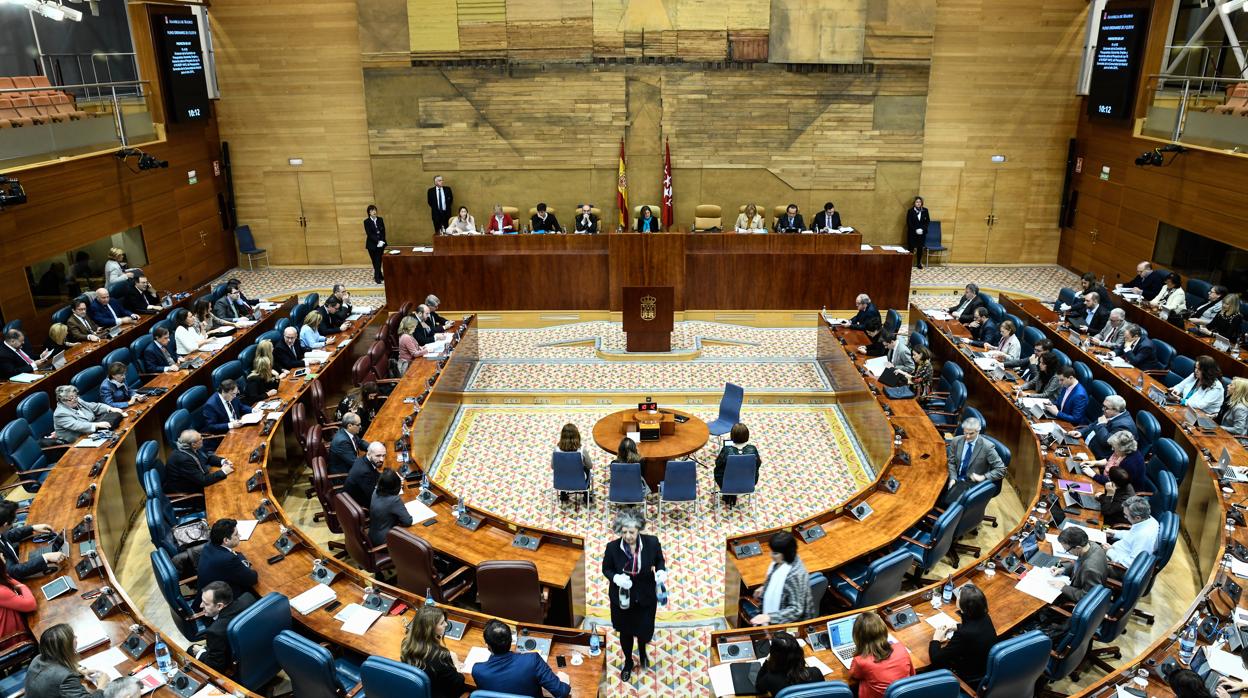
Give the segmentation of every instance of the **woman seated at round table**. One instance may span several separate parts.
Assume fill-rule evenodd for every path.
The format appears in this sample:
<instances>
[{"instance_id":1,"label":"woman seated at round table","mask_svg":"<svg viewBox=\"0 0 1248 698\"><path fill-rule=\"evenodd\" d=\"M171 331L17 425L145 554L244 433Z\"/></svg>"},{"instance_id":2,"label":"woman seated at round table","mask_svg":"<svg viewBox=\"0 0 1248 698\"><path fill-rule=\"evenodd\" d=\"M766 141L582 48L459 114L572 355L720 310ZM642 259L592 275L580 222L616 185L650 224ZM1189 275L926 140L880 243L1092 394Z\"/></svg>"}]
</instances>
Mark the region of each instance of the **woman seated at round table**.
<instances>
[{"instance_id":1,"label":"woman seated at round table","mask_svg":"<svg viewBox=\"0 0 1248 698\"><path fill-rule=\"evenodd\" d=\"M634 228L635 232L661 232L661 225L659 219L655 218L649 206L642 206Z\"/></svg>"},{"instance_id":2,"label":"woman seated at round table","mask_svg":"<svg viewBox=\"0 0 1248 698\"><path fill-rule=\"evenodd\" d=\"M857 685L857 698L882 698L890 685L898 680L915 674L909 651L903 644L890 642L888 638L888 630L878 613L861 613L855 621L852 633L855 649L849 672L850 683Z\"/></svg>"},{"instance_id":3,"label":"woman seated at round table","mask_svg":"<svg viewBox=\"0 0 1248 698\"><path fill-rule=\"evenodd\" d=\"M1115 468L1121 468L1129 474L1131 485L1138 491L1149 491L1153 488L1148 483L1144 458L1133 435L1129 431L1121 430L1110 435L1107 440L1112 452L1108 459L1087 461L1082 468L1085 475L1091 477L1097 482L1103 484L1110 482L1106 472Z\"/></svg>"},{"instance_id":4,"label":"woman seated at round table","mask_svg":"<svg viewBox=\"0 0 1248 698\"><path fill-rule=\"evenodd\" d=\"M451 220L446 230L447 235L476 234L480 231L476 230L475 220L469 213L467 207L461 206L458 210L457 216Z\"/></svg>"},{"instance_id":5,"label":"woman seated at round table","mask_svg":"<svg viewBox=\"0 0 1248 698\"><path fill-rule=\"evenodd\" d=\"M743 213L739 214L735 224L735 232L765 231L766 229L762 216L757 213L757 207L753 204L748 204Z\"/></svg>"}]
</instances>

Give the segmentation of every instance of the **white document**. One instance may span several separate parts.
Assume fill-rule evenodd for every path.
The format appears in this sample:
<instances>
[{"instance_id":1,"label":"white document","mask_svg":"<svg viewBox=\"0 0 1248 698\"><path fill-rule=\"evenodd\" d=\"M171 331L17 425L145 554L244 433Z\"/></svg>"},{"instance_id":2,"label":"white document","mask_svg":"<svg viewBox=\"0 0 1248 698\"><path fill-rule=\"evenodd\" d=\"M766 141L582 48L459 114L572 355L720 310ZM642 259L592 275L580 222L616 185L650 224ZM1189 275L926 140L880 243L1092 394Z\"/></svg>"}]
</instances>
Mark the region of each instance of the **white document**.
<instances>
[{"instance_id":1,"label":"white document","mask_svg":"<svg viewBox=\"0 0 1248 698\"><path fill-rule=\"evenodd\" d=\"M225 693L219 688L211 684L207 684L192 696L190 698L228 698L229 694Z\"/></svg>"},{"instance_id":2,"label":"white document","mask_svg":"<svg viewBox=\"0 0 1248 698\"><path fill-rule=\"evenodd\" d=\"M258 520L238 520L236 526L240 539L244 541L249 540L258 524Z\"/></svg>"},{"instance_id":3,"label":"white document","mask_svg":"<svg viewBox=\"0 0 1248 698\"><path fill-rule=\"evenodd\" d=\"M118 647L112 647L105 651L80 660L79 665L86 669L103 673L113 680L121 678L121 674L115 667L129 659Z\"/></svg>"},{"instance_id":4,"label":"white document","mask_svg":"<svg viewBox=\"0 0 1248 698\"><path fill-rule=\"evenodd\" d=\"M974 357L974 363L982 370L986 372L992 371L996 368L1002 366L999 362L992 358L981 356Z\"/></svg>"},{"instance_id":5,"label":"white document","mask_svg":"<svg viewBox=\"0 0 1248 698\"><path fill-rule=\"evenodd\" d=\"M439 355L445 352L447 344L447 340L439 340L422 346L429 355Z\"/></svg>"},{"instance_id":6,"label":"white document","mask_svg":"<svg viewBox=\"0 0 1248 698\"><path fill-rule=\"evenodd\" d=\"M198 351L205 352L213 352L222 349L230 343L230 339L226 338L219 338L208 341L202 344L198 347Z\"/></svg>"},{"instance_id":7,"label":"white document","mask_svg":"<svg viewBox=\"0 0 1248 698\"><path fill-rule=\"evenodd\" d=\"M1016 589L1041 600L1047 603L1053 603L1060 595L1062 585L1069 583L1069 577L1064 575L1054 576L1048 568L1032 567L1016 585ZM1052 580L1061 581L1061 585L1057 584Z\"/></svg>"},{"instance_id":8,"label":"white document","mask_svg":"<svg viewBox=\"0 0 1248 698\"><path fill-rule=\"evenodd\" d=\"M1035 422L1030 425L1034 433L1041 436L1046 435L1055 435L1056 432L1062 432L1064 431L1060 425L1055 422L1047 421Z\"/></svg>"},{"instance_id":9,"label":"white document","mask_svg":"<svg viewBox=\"0 0 1248 698\"><path fill-rule=\"evenodd\" d=\"M264 412L262 411L253 409L252 411L240 417L238 421L244 425L258 424L264 417Z\"/></svg>"},{"instance_id":10,"label":"white document","mask_svg":"<svg viewBox=\"0 0 1248 698\"><path fill-rule=\"evenodd\" d=\"M100 446L107 442L107 439L102 437L88 437L80 440L74 444L74 448L95 448Z\"/></svg>"},{"instance_id":11,"label":"white document","mask_svg":"<svg viewBox=\"0 0 1248 698\"><path fill-rule=\"evenodd\" d=\"M316 363L323 363L328 360L331 354L330 352L321 350L310 350L304 353L304 362L306 366Z\"/></svg>"},{"instance_id":12,"label":"white document","mask_svg":"<svg viewBox=\"0 0 1248 698\"><path fill-rule=\"evenodd\" d=\"M1058 536L1055 534L1046 534L1045 539L1051 546L1053 556L1059 559L1072 561L1078 558L1074 555L1067 552L1063 552L1058 544Z\"/></svg>"},{"instance_id":13,"label":"white document","mask_svg":"<svg viewBox=\"0 0 1248 698\"><path fill-rule=\"evenodd\" d=\"M1042 397L1024 396L1022 398L1022 402L1025 407L1037 406L1042 408L1051 402L1046 398ZM1045 433L1049 433L1047 429Z\"/></svg>"},{"instance_id":14,"label":"white document","mask_svg":"<svg viewBox=\"0 0 1248 698\"><path fill-rule=\"evenodd\" d=\"M1110 367L1117 368L1131 368L1133 367L1131 363L1120 357L1116 356L1111 356L1106 362Z\"/></svg>"},{"instance_id":15,"label":"white document","mask_svg":"<svg viewBox=\"0 0 1248 698\"><path fill-rule=\"evenodd\" d=\"M932 309L924 311L927 316L934 320L946 321L952 319L952 315L942 310Z\"/></svg>"},{"instance_id":16,"label":"white document","mask_svg":"<svg viewBox=\"0 0 1248 698\"><path fill-rule=\"evenodd\" d=\"M308 590L291 599L291 607L302 615L307 615L329 604L337 598L332 588L324 584L317 584Z\"/></svg>"},{"instance_id":17,"label":"white document","mask_svg":"<svg viewBox=\"0 0 1248 698\"><path fill-rule=\"evenodd\" d=\"M366 609L361 604L351 603L336 615L334 619L342 621L342 630L357 635L364 635L375 621L381 616L381 611Z\"/></svg>"},{"instance_id":18,"label":"white document","mask_svg":"<svg viewBox=\"0 0 1248 698\"><path fill-rule=\"evenodd\" d=\"M944 628L956 628L957 622L950 616L942 611L924 619L926 623L932 626L938 636Z\"/></svg>"},{"instance_id":19,"label":"white document","mask_svg":"<svg viewBox=\"0 0 1248 698\"><path fill-rule=\"evenodd\" d=\"M253 406L253 411L265 411L263 412L273 411L279 409L281 403L280 399L271 399L273 400L268 400L257 403Z\"/></svg>"},{"instance_id":20,"label":"white document","mask_svg":"<svg viewBox=\"0 0 1248 698\"><path fill-rule=\"evenodd\" d=\"M1224 676L1230 676L1239 680L1248 679L1248 673L1239 657L1224 650L1219 646L1206 646L1205 651L1209 666L1214 671Z\"/></svg>"},{"instance_id":21,"label":"white document","mask_svg":"<svg viewBox=\"0 0 1248 698\"><path fill-rule=\"evenodd\" d=\"M905 253L910 253L907 249L903 247L895 245L888 245L880 247L882 249L896 252Z\"/></svg>"},{"instance_id":22,"label":"white document","mask_svg":"<svg viewBox=\"0 0 1248 698\"><path fill-rule=\"evenodd\" d=\"M827 676L832 673L832 669L825 663L815 656L807 656L805 659L805 663L808 667L812 667L818 669L822 675Z\"/></svg>"},{"instance_id":23,"label":"white document","mask_svg":"<svg viewBox=\"0 0 1248 698\"><path fill-rule=\"evenodd\" d=\"M472 668L478 663L487 661L490 657L490 652L487 648L481 647L472 647L464 659L461 673L471 675Z\"/></svg>"},{"instance_id":24,"label":"white document","mask_svg":"<svg viewBox=\"0 0 1248 698\"><path fill-rule=\"evenodd\" d=\"M872 246L868 244L861 244L861 251L870 251L872 250Z\"/></svg>"},{"instance_id":25,"label":"white document","mask_svg":"<svg viewBox=\"0 0 1248 698\"><path fill-rule=\"evenodd\" d=\"M96 617L83 615L75 619L71 624L74 631L76 651L81 653L92 647L109 642L110 637L104 626Z\"/></svg>"},{"instance_id":26,"label":"white document","mask_svg":"<svg viewBox=\"0 0 1248 698\"><path fill-rule=\"evenodd\" d=\"M37 381L44 377L40 374L28 373L19 373L9 378L10 382L25 383L32 383Z\"/></svg>"},{"instance_id":27,"label":"white document","mask_svg":"<svg viewBox=\"0 0 1248 698\"><path fill-rule=\"evenodd\" d=\"M280 304L268 301L262 301L255 306L260 309L265 311L274 310L280 307Z\"/></svg>"},{"instance_id":28,"label":"white document","mask_svg":"<svg viewBox=\"0 0 1248 698\"><path fill-rule=\"evenodd\" d=\"M634 443L640 443L640 431L630 431L626 433L626 437L634 441Z\"/></svg>"},{"instance_id":29,"label":"white document","mask_svg":"<svg viewBox=\"0 0 1248 698\"><path fill-rule=\"evenodd\" d=\"M1074 527L1080 528L1086 532L1090 541L1095 543L1108 544L1106 532L1098 528L1092 528L1078 525L1068 520L1062 528L1064 529Z\"/></svg>"},{"instance_id":30,"label":"white document","mask_svg":"<svg viewBox=\"0 0 1248 698\"><path fill-rule=\"evenodd\" d=\"M708 672L711 680L713 693L718 698L736 695L731 674L731 668L735 662L725 662L710 668ZM750 663L762 664L762 662L750 659Z\"/></svg>"},{"instance_id":31,"label":"white document","mask_svg":"<svg viewBox=\"0 0 1248 698\"><path fill-rule=\"evenodd\" d=\"M887 367L888 361L888 356L881 356L879 357L872 358L864 362L864 367L868 369L873 376L877 378L884 372Z\"/></svg>"},{"instance_id":32,"label":"white document","mask_svg":"<svg viewBox=\"0 0 1248 698\"><path fill-rule=\"evenodd\" d=\"M413 525L419 524L430 519L436 518L437 514L430 508L418 500L412 500L405 503L405 507L413 520Z\"/></svg>"},{"instance_id":33,"label":"white document","mask_svg":"<svg viewBox=\"0 0 1248 698\"><path fill-rule=\"evenodd\" d=\"M1248 578L1248 563L1242 562L1232 556L1231 563L1231 570L1232 574L1241 578Z\"/></svg>"}]
</instances>

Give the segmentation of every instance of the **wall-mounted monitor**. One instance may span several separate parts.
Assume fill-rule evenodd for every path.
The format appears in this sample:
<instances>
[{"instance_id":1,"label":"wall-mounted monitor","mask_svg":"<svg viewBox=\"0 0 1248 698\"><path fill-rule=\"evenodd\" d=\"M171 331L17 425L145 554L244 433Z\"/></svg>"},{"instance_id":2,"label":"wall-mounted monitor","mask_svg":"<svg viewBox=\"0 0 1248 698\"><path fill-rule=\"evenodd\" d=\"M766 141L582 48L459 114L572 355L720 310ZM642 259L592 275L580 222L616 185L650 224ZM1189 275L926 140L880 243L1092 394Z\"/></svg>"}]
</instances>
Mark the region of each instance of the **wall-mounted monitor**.
<instances>
[{"instance_id":1,"label":"wall-mounted monitor","mask_svg":"<svg viewBox=\"0 0 1248 698\"><path fill-rule=\"evenodd\" d=\"M190 14L159 14L152 17L154 41L170 118L176 122L184 122L207 118L210 110L201 39L196 18Z\"/></svg>"},{"instance_id":2,"label":"wall-mounted monitor","mask_svg":"<svg viewBox=\"0 0 1248 698\"><path fill-rule=\"evenodd\" d=\"M1135 94L1135 88L1140 69L1148 28L1148 9L1144 7L1116 7L1112 4L1101 13L1087 102L1088 115L1093 118L1116 119L1127 119L1131 116Z\"/></svg>"}]
</instances>

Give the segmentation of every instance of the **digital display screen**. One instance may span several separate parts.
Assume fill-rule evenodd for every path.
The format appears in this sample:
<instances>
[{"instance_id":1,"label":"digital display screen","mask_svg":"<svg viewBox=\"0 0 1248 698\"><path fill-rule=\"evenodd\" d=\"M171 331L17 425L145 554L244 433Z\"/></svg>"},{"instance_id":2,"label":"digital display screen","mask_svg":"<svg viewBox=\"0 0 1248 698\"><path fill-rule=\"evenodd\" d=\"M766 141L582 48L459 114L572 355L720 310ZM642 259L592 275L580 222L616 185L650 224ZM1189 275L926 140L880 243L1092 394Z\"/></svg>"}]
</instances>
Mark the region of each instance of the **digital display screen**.
<instances>
[{"instance_id":1,"label":"digital display screen","mask_svg":"<svg viewBox=\"0 0 1248 698\"><path fill-rule=\"evenodd\" d=\"M206 118L210 112L200 34L195 16L188 15L157 15L153 17L154 38L160 54L159 59L171 120L181 122L190 121Z\"/></svg>"},{"instance_id":2,"label":"digital display screen","mask_svg":"<svg viewBox=\"0 0 1248 698\"><path fill-rule=\"evenodd\" d=\"M1140 8L1107 9L1102 11L1087 100L1089 116L1108 119L1127 119L1131 116L1135 85L1142 54L1143 41L1148 29L1148 9Z\"/></svg>"}]
</instances>

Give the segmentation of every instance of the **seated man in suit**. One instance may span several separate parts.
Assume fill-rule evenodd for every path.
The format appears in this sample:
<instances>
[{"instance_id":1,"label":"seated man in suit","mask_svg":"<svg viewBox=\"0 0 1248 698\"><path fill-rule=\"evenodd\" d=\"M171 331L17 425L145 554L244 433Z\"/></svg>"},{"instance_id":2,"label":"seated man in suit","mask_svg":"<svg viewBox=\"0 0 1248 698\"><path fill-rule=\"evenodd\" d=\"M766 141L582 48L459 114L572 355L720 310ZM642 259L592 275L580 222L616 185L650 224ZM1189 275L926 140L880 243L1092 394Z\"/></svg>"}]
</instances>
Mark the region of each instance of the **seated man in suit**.
<instances>
[{"instance_id":1,"label":"seated man in suit","mask_svg":"<svg viewBox=\"0 0 1248 698\"><path fill-rule=\"evenodd\" d=\"M1077 603L1085 595L1103 583L1108 573L1108 565L1105 548L1098 544L1091 542L1086 531L1076 525L1060 530L1056 547L1077 558L1073 561L1062 561L1053 567L1052 573L1070 578L1069 584L1054 580L1053 585L1062 584L1060 594L1054 605ZM1068 615L1046 608L1040 614L1041 629L1055 641L1061 638L1068 629Z\"/></svg>"},{"instance_id":2,"label":"seated man in suit","mask_svg":"<svg viewBox=\"0 0 1248 698\"><path fill-rule=\"evenodd\" d=\"M979 288L974 282L966 285L964 292L955 305L947 309L948 313L964 325L970 324L974 319L975 311L984 305L984 301L980 296Z\"/></svg>"},{"instance_id":3,"label":"seated man in suit","mask_svg":"<svg viewBox=\"0 0 1248 698\"><path fill-rule=\"evenodd\" d=\"M59 564L68 558L58 550L50 550L46 552L32 551L25 561L19 557L17 547L37 533L42 534L55 533L49 524L32 524L28 522L18 526L13 526L17 513L18 507L17 503L9 500L0 500L0 550L6 563L8 576L13 579L22 580L43 576L56 570Z\"/></svg>"},{"instance_id":4,"label":"seated man in suit","mask_svg":"<svg viewBox=\"0 0 1248 698\"><path fill-rule=\"evenodd\" d=\"M251 412L251 408L242 402L239 398L239 389L235 379L225 379L220 384L216 394L208 399L204 405L202 412L202 417L205 431L210 434L224 434L229 430L241 426L240 418Z\"/></svg>"},{"instance_id":5,"label":"seated man in suit","mask_svg":"<svg viewBox=\"0 0 1248 698\"><path fill-rule=\"evenodd\" d=\"M424 346L436 342L439 330L432 319L432 311L426 304L419 304L414 314L417 322L412 334L418 345Z\"/></svg>"},{"instance_id":6,"label":"seated man in suit","mask_svg":"<svg viewBox=\"0 0 1248 698\"><path fill-rule=\"evenodd\" d=\"M1146 300L1150 300L1158 295L1164 282L1165 273L1154 270L1150 261L1142 261L1137 266L1137 275L1123 286L1125 288L1139 294Z\"/></svg>"},{"instance_id":7,"label":"seated man in suit","mask_svg":"<svg viewBox=\"0 0 1248 698\"><path fill-rule=\"evenodd\" d=\"M973 321L966 326L971 334L971 343L977 346L994 346L1000 342L1000 334L996 324L991 320L987 307L981 306L975 309Z\"/></svg>"},{"instance_id":8,"label":"seated man in suit","mask_svg":"<svg viewBox=\"0 0 1248 698\"><path fill-rule=\"evenodd\" d=\"M1065 322L1071 327L1082 334L1098 334L1109 320L1109 308L1101 303L1099 294L1095 291L1090 291L1084 294L1082 306L1073 307L1067 315Z\"/></svg>"},{"instance_id":9,"label":"seated man in suit","mask_svg":"<svg viewBox=\"0 0 1248 698\"><path fill-rule=\"evenodd\" d=\"M908 341L908 335L887 333L881 338L887 352L888 366L909 373L913 373L915 365Z\"/></svg>"},{"instance_id":10,"label":"seated man in suit","mask_svg":"<svg viewBox=\"0 0 1248 698\"><path fill-rule=\"evenodd\" d=\"M176 449L171 453L167 461L162 486L167 493L193 494L202 494L206 486L222 480L234 471L231 462L214 454L209 454L203 450L203 436L193 429L187 429L179 435Z\"/></svg>"},{"instance_id":11,"label":"seated man in suit","mask_svg":"<svg viewBox=\"0 0 1248 698\"><path fill-rule=\"evenodd\" d=\"M1034 378L1038 369L1039 356L1053 349L1053 341L1047 338L1043 338L1034 344L1030 353L1022 351L1019 359L1005 361L1003 365L1007 369L1016 371L1022 381L1029 381Z\"/></svg>"},{"instance_id":12,"label":"seated man in suit","mask_svg":"<svg viewBox=\"0 0 1248 698\"><path fill-rule=\"evenodd\" d=\"M867 294L863 293L858 295L855 301L857 312L849 321L849 328L855 330L864 330L870 320L880 321L880 315L878 310Z\"/></svg>"},{"instance_id":13,"label":"seated man in suit","mask_svg":"<svg viewBox=\"0 0 1248 698\"><path fill-rule=\"evenodd\" d=\"M1132 366L1143 371L1152 371L1163 370L1167 368L1157 359L1155 346L1149 338L1144 336L1141 328L1133 323L1125 323L1122 330L1123 344L1115 350L1116 354L1131 363Z\"/></svg>"},{"instance_id":14,"label":"seated man in suit","mask_svg":"<svg viewBox=\"0 0 1248 698\"><path fill-rule=\"evenodd\" d=\"M786 214L777 218L774 225L774 231L780 233L797 233L806 229L803 219L796 204L789 204L786 209Z\"/></svg>"},{"instance_id":15,"label":"seated man in suit","mask_svg":"<svg viewBox=\"0 0 1248 698\"><path fill-rule=\"evenodd\" d=\"M222 518L213 523L210 530L208 543L202 547L197 568L197 586L202 589L213 582L225 582L235 597L250 592L258 581L258 574L245 557L236 550L241 540L236 520L229 518Z\"/></svg>"},{"instance_id":16,"label":"seated man in suit","mask_svg":"<svg viewBox=\"0 0 1248 698\"><path fill-rule=\"evenodd\" d=\"M237 277L233 277L227 280L227 287L238 289L240 293L240 298L242 302L253 308L260 302L259 299L248 298L241 288L241 282Z\"/></svg>"},{"instance_id":17,"label":"seated man in suit","mask_svg":"<svg viewBox=\"0 0 1248 698\"><path fill-rule=\"evenodd\" d=\"M334 284L331 296L340 300L340 306L333 317L334 322L339 325L348 321L353 312L353 307L351 303L351 294L342 283Z\"/></svg>"},{"instance_id":18,"label":"seated man in suit","mask_svg":"<svg viewBox=\"0 0 1248 698\"><path fill-rule=\"evenodd\" d=\"M298 329L292 326L284 329L282 340L274 344L274 359L277 369L283 371L296 369L305 367L303 359L305 351L299 339Z\"/></svg>"},{"instance_id":19,"label":"seated man in suit","mask_svg":"<svg viewBox=\"0 0 1248 698\"><path fill-rule=\"evenodd\" d=\"M166 327L157 327L152 330L153 340L144 349L140 357L140 362L144 373L152 373L171 372L179 369L176 347L172 341L172 335Z\"/></svg>"},{"instance_id":20,"label":"seated man in suit","mask_svg":"<svg viewBox=\"0 0 1248 698\"><path fill-rule=\"evenodd\" d=\"M1139 435L1135 422L1127 411L1125 399L1118 395L1107 395L1103 401L1102 406L1103 414L1093 423L1067 433L1071 436L1084 438L1088 447L1098 460L1109 458L1113 451L1109 443L1109 437L1119 431L1127 431L1138 441Z\"/></svg>"},{"instance_id":21,"label":"seated man in suit","mask_svg":"<svg viewBox=\"0 0 1248 698\"><path fill-rule=\"evenodd\" d=\"M353 412L346 412L341 419L341 428L337 430L331 442L328 452L327 466L329 474L348 474L363 449L363 443L359 437L362 427L360 416Z\"/></svg>"},{"instance_id":22,"label":"seated man in suit","mask_svg":"<svg viewBox=\"0 0 1248 698\"><path fill-rule=\"evenodd\" d=\"M38 356L33 356L26 351L27 343L24 335L21 330L11 329L4 335L4 340L0 348L0 379L8 380L14 376L23 373L33 373L47 366L51 357L51 350L46 350Z\"/></svg>"},{"instance_id":23,"label":"seated man in suit","mask_svg":"<svg viewBox=\"0 0 1248 698\"><path fill-rule=\"evenodd\" d=\"M228 677L232 674L234 659L227 632L230 621L255 602L254 596L247 594L236 598L229 585L221 581L217 581L201 586L201 602L203 614L208 622L203 647L195 643L188 648L194 657Z\"/></svg>"},{"instance_id":24,"label":"seated man in suit","mask_svg":"<svg viewBox=\"0 0 1248 698\"><path fill-rule=\"evenodd\" d=\"M478 690L529 696L542 696L543 692L555 698L566 698L571 695L570 679L565 672L553 672L541 655L531 652L519 653L511 651L512 637L510 628L501 621L492 618L484 627L483 638L490 651L490 658L473 666L471 675Z\"/></svg>"},{"instance_id":25,"label":"seated man in suit","mask_svg":"<svg viewBox=\"0 0 1248 698\"><path fill-rule=\"evenodd\" d=\"M113 362L107 366L107 377L100 386L100 402L115 408L123 409L136 403L146 401L146 396L135 392L126 384L127 365L121 362Z\"/></svg>"},{"instance_id":26,"label":"seated man in suit","mask_svg":"<svg viewBox=\"0 0 1248 698\"><path fill-rule=\"evenodd\" d=\"M368 510L371 502L371 498L385 462L386 452L384 444L377 442L373 442L367 445L366 454L357 458L350 470L344 486L344 491L354 499L363 509Z\"/></svg>"},{"instance_id":27,"label":"seated man in suit","mask_svg":"<svg viewBox=\"0 0 1248 698\"><path fill-rule=\"evenodd\" d=\"M1122 329L1125 324L1125 311L1121 308L1115 308L1109 312L1108 322L1090 340L1097 346L1115 349L1124 343Z\"/></svg>"},{"instance_id":28,"label":"seated man in suit","mask_svg":"<svg viewBox=\"0 0 1248 698\"><path fill-rule=\"evenodd\" d=\"M93 321L100 327L109 328L133 323L138 321L138 315L126 310L119 301L110 298L108 290L104 288L96 289L94 300L89 304L88 313Z\"/></svg>"},{"instance_id":29,"label":"seated man in suit","mask_svg":"<svg viewBox=\"0 0 1248 698\"><path fill-rule=\"evenodd\" d=\"M825 202L823 210L816 214L812 221L811 228L818 232L822 232L826 231L837 232L841 226L841 218L839 213L832 202Z\"/></svg>"},{"instance_id":30,"label":"seated man in suit","mask_svg":"<svg viewBox=\"0 0 1248 698\"><path fill-rule=\"evenodd\" d=\"M162 308L159 298L153 290L147 277L140 275L126 284L119 295L124 308L132 313L141 314L154 314L160 312Z\"/></svg>"},{"instance_id":31,"label":"seated man in suit","mask_svg":"<svg viewBox=\"0 0 1248 698\"><path fill-rule=\"evenodd\" d=\"M436 332L444 332L451 322L437 312L440 307L440 300L435 294L427 294L424 304L429 310L427 320L427 324Z\"/></svg>"},{"instance_id":32,"label":"seated man in suit","mask_svg":"<svg viewBox=\"0 0 1248 698\"><path fill-rule=\"evenodd\" d=\"M978 418L971 417L964 420L961 425L963 434L950 440L947 447L947 481L941 500L946 506L954 502L968 489L975 484L986 480L999 481L1003 479L1006 473L1006 466L993 445L984 438L980 438L982 426Z\"/></svg>"},{"instance_id":33,"label":"seated man in suit","mask_svg":"<svg viewBox=\"0 0 1248 698\"><path fill-rule=\"evenodd\" d=\"M246 310L241 297L241 291L236 287L227 287L226 292L213 304L213 314L222 321L232 324L238 324L240 320L245 320L251 314Z\"/></svg>"},{"instance_id":34,"label":"seated man in suit","mask_svg":"<svg viewBox=\"0 0 1248 698\"><path fill-rule=\"evenodd\" d=\"M1074 368L1068 365L1059 370L1061 389L1057 404L1052 403L1045 405L1045 411L1050 417L1076 424L1083 424L1085 412L1089 398L1087 392L1078 381Z\"/></svg>"},{"instance_id":35,"label":"seated man in suit","mask_svg":"<svg viewBox=\"0 0 1248 698\"><path fill-rule=\"evenodd\" d=\"M71 301L72 312L66 323L68 331L68 340L75 343L86 342L96 342L100 341L99 333L101 328L90 317L87 311L88 305L86 301L81 299Z\"/></svg>"},{"instance_id":36,"label":"seated man in suit","mask_svg":"<svg viewBox=\"0 0 1248 698\"><path fill-rule=\"evenodd\" d=\"M857 349L858 353L874 357L884 356L887 352L886 346L886 342L895 341L895 334L882 328L882 324L878 319L873 322L869 321L864 331L868 339L869 343L865 345L860 345Z\"/></svg>"},{"instance_id":37,"label":"seated man in suit","mask_svg":"<svg viewBox=\"0 0 1248 698\"><path fill-rule=\"evenodd\" d=\"M588 203L584 203L579 206L579 212L575 221L575 231L578 233L589 233L591 234L600 232L601 225L597 216L592 213L592 204Z\"/></svg>"},{"instance_id":38,"label":"seated man in suit","mask_svg":"<svg viewBox=\"0 0 1248 698\"><path fill-rule=\"evenodd\" d=\"M554 214L547 211L547 205L543 202L536 205L536 213L531 217L530 228L531 232L559 232L561 228Z\"/></svg>"},{"instance_id":39,"label":"seated man in suit","mask_svg":"<svg viewBox=\"0 0 1248 698\"><path fill-rule=\"evenodd\" d=\"M91 434L97 431L115 428L124 416L124 410L99 403L81 400L77 388L72 385L63 385L56 388L57 405L54 411L53 418L56 437L64 442L76 441L80 436Z\"/></svg>"},{"instance_id":40,"label":"seated man in suit","mask_svg":"<svg viewBox=\"0 0 1248 698\"><path fill-rule=\"evenodd\" d=\"M343 318L342 322L337 321L342 309L342 301L334 295L330 295L319 309L322 317L322 322L319 328L320 334L327 337L347 330L350 326L350 321Z\"/></svg>"}]
</instances>

